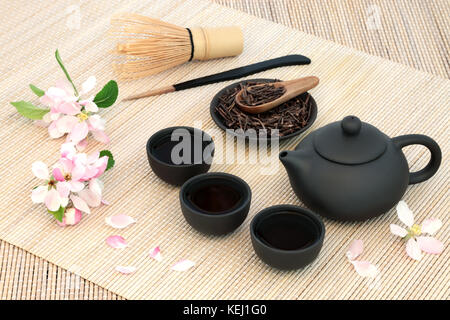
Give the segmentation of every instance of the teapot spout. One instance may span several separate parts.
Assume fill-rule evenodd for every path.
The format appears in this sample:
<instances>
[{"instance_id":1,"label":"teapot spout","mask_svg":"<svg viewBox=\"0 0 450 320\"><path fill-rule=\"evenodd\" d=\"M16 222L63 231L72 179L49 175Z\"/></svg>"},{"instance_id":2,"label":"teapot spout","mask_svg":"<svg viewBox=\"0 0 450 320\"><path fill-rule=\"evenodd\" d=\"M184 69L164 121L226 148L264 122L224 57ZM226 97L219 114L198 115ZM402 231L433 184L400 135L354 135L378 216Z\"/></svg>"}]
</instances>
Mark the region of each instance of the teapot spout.
<instances>
[{"instance_id":1,"label":"teapot spout","mask_svg":"<svg viewBox=\"0 0 450 320\"><path fill-rule=\"evenodd\" d=\"M307 156L305 153L299 150L296 150L292 151L284 151L280 152L279 157L280 160L284 166L289 176L290 173L301 174L304 170L307 165L307 161L305 161Z\"/></svg>"}]
</instances>

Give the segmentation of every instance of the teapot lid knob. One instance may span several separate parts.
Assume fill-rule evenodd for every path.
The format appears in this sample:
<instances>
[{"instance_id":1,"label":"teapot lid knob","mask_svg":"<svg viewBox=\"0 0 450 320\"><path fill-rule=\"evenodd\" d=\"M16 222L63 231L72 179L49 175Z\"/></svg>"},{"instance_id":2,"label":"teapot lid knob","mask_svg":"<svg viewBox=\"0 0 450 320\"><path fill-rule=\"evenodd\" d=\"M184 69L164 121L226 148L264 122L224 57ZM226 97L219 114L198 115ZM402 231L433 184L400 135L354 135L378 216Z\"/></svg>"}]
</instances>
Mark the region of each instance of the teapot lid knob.
<instances>
[{"instance_id":1,"label":"teapot lid knob","mask_svg":"<svg viewBox=\"0 0 450 320\"><path fill-rule=\"evenodd\" d=\"M347 116L342 120L341 125L342 128L345 133L349 135L355 135L359 133L361 129L361 122L359 118L355 116Z\"/></svg>"},{"instance_id":2,"label":"teapot lid knob","mask_svg":"<svg viewBox=\"0 0 450 320\"><path fill-rule=\"evenodd\" d=\"M361 121L357 116L347 116L341 121L331 123L317 130L317 132L314 136L314 146L316 151L323 157L336 163L351 165L366 163L375 159L385 152L387 146L387 142L389 138L372 125Z\"/></svg>"}]
</instances>

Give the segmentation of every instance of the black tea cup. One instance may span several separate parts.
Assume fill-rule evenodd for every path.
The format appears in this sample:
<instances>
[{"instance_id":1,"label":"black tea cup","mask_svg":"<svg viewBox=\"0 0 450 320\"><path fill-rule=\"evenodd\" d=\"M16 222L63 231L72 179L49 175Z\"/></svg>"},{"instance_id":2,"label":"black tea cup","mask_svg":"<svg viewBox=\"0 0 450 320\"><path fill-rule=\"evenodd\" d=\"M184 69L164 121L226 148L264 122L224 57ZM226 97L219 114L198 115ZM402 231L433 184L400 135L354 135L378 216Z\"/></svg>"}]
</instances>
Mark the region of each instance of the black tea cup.
<instances>
[{"instance_id":1,"label":"black tea cup","mask_svg":"<svg viewBox=\"0 0 450 320\"><path fill-rule=\"evenodd\" d=\"M149 163L154 173L160 178L166 182L173 185L181 185L190 178L196 175L207 172L211 165L214 152L214 145L211 136L199 129L190 127L169 127L161 130L152 135L147 142L146 149Z\"/></svg>"},{"instance_id":2,"label":"black tea cup","mask_svg":"<svg viewBox=\"0 0 450 320\"><path fill-rule=\"evenodd\" d=\"M259 212L253 219L250 226L250 231L252 244L256 253L262 261L275 268L288 270L301 268L311 263L318 255L322 246L325 234L325 227L319 216L307 209L292 205L277 205L265 209Z\"/></svg>"}]
</instances>

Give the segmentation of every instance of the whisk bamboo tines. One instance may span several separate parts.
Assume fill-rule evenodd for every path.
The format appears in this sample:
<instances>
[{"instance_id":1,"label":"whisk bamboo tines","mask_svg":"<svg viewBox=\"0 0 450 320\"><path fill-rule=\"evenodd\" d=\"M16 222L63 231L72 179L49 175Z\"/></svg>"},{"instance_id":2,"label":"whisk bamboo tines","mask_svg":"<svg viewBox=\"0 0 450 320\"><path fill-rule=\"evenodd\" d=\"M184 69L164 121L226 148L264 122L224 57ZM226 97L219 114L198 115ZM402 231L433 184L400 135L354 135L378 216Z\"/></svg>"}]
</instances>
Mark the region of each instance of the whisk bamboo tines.
<instances>
[{"instance_id":1,"label":"whisk bamboo tines","mask_svg":"<svg viewBox=\"0 0 450 320\"><path fill-rule=\"evenodd\" d=\"M243 49L243 37L241 29L237 26L213 28L186 28L178 26L159 20L133 13L121 13L113 16L111 20L111 33L121 39L114 52L119 56L114 66L121 77L133 79L158 73L191 60L204 60L239 55Z\"/></svg>"}]
</instances>

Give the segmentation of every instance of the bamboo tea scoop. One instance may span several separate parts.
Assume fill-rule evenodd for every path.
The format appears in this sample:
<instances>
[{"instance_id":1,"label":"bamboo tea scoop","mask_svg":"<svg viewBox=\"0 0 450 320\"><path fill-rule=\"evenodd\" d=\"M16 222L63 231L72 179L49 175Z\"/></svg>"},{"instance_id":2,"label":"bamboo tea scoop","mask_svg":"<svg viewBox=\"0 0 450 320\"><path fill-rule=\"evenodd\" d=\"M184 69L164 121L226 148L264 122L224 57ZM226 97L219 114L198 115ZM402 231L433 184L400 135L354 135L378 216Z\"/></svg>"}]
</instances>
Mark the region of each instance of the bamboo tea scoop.
<instances>
[{"instance_id":1,"label":"bamboo tea scoop","mask_svg":"<svg viewBox=\"0 0 450 320\"><path fill-rule=\"evenodd\" d=\"M172 85L160 88L154 89L138 94L125 98L124 101L131 100L168 93L197 87L220 82L241 78L253 74L265 71L271 69L281 67L297 65L304 65L312 63L310 59L302 55L289 55L260 62L237 68L214 74Z\"/></svg>"},{"instance_id":2,"label":"bamboo tea scoop","mask_svg":"<svg viewBox=\"0 0 450 320\"><path fill-rule=\"evenodd\" d=\"M254 114L265 112L276 107L285 102L317 86L319 82L319 78L313 76L306 77L288 81L283 81L271 83L267 83L250 86L241 90L235 97L235 102L242 111ZM265 103L254 105L247 105L245 97L248 93L248 92L263 87L269 85L274 87L274 93L278 91L278 95L284 88L284 92L277 98ZM262 92L258 94L264 95L265 100L270 99L270 94ZM255 92L256 95L259 92ZM281 90L276 90L281 88Z\"/></svg>"}]
</instances>

